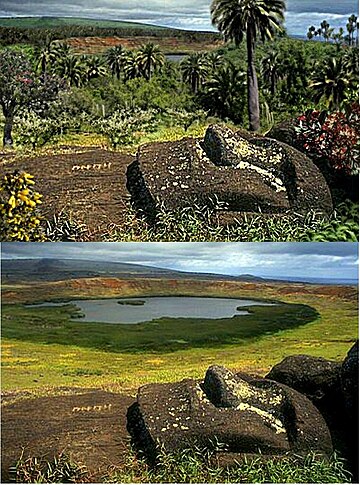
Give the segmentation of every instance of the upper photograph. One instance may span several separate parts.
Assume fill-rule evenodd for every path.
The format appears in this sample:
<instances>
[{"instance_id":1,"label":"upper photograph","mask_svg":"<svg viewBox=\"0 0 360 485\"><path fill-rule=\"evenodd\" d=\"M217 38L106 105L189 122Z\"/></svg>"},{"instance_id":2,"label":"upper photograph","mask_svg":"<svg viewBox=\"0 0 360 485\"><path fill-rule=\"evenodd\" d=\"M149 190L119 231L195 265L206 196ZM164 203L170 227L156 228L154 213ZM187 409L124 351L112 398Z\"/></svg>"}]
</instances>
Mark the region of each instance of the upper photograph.
<instances>
[{"instance_id":1,"label":"upper photograph","mask_svg":"<svg viewBox=\"0 0 360 485\"><path fill-rule=\"evenodd\" d=\"M64 3L53 0L0 0L0 241L306 241L358 241L360 139L358 2L354 0L198 0L68 0Z\"/></svg>"}]
</instances>

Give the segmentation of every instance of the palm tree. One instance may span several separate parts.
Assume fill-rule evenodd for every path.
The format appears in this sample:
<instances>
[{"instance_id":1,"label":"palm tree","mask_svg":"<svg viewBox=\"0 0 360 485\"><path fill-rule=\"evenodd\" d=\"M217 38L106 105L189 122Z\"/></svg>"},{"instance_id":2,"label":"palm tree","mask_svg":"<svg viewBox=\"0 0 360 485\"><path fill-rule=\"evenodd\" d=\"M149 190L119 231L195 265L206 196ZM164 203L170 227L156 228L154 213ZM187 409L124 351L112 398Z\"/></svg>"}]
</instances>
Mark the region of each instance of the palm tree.
<instances>
[{"instance_id":1,"label":"palm tree","mask_svg":"<svg viewBox=\"0 0 360 485\"><path fill-rule=\"evenodd\" d=\"M357 49L347 49L345 53L342 58L344 68L348 74L354 77L357 77L359 72L359 53Z\"/></svg>"},{"instance_id":2,"label":"palm tree","mask_svg":"<svg viewBox=\"0 0 360 485\"><path fill-rule=\"evenodd\" d=\"M163 66L165 62L165 58L158 45L154 45L153 43L148 43L140 48L137 54L137 60L139 67L140 71L143 72L147 80L150 80L153 72L159 69Z\"/></svg>"},{"instance_id":3,"label":"palm tree","mask_svg":"<svg viewBox=\"0 0 360 485\"><path fill-rule=\"evenodd\" d=\"M85 56L85 59L80 59L80 62L83 62L86 72L87 80L89 80L97 78L106 76L107 72L106 66L103 58L96 56Z\"/></svg>"},{"instance_id":4,"label":"palm tree","mask_svg":"<svg viewBox=\"0 0 360 485\"><path fill-rule=\"evenodd\" d=\"M338 32L333 34L332 37L334 41L337 45L340 45L344 40L344 29L341 27L340 27Z\"/></svg>"},{"instance_id":5,"label":"palm tree","mask_svg":"<svg viewBox=\"0 0 360 485\"><path fill-rule=\"evenodd\" d=\"M346 98L347 90L355 87L356 83L356 76L351 72L349 72L347 65L342 57L338 58L333 57L328 60L325 65L322 62L318 67L318 72L311 81L309 86L312 90L314 94L314 101L318 104L323 98L330 109L339 110L341 104Z\"/></svg>"},{"instance_id":6,"label":"palm tree","mask_svg":"<svg viewBox=\"0 0 360 485\"><path fill-rule=\"evenodd\" d=\"M241 71L233 63L229 62L221 67L206 81L204 97L212 113L222 118L229 118L236 122L242 122L244 105L243 101L246 84L246 73Z\"/></svg>"},{"instance_id":7,"label":"palm tree","mask_svg":"<svg viewBox=\"0 0 360 485\"><path fill-rule=\"evenodd\" d=\"M324 37L325 42L328 42L331 37L334 30L332 27L331 29L329 24L325 19L320 25L319 34Z\"/></svg>"},{"instance_id":8,"label":"palm tree","mask_svg":"<svg viewBox=\"0 0 360 485\"><path fill-rule=\"evenodd\" d=\"M125 56L124 59L124 64L123 68L125 76L125 81L132 79L134 79L141 76L141 72L140 72L138 63L137 56L134 51L127 51Z\"/></svg>"},{"instance_id":9,"label":"palm tree","mask_svg":"<svg viewBox=\"0 0 360 485\"><path fill-rule=\"evenodd\" d=\"M279 52L271 51L268 55L263 58L261 62L261 72L264 80L270 87L270 91L271 95L275 95L277 83L280 77L280 73L279 69L280 65L279 56Z\"/></svg>"},{"instance_id":10,"label":"palm tree","mask_svg":"<svg viewBox=\"0 0 360 485\"><path fill-rule=\"evenodd\" d=\"M60 58L56 65L56 71L58 75L67 81L70 86L74 86L78 87L82 85L86 78L86 72L87 74L86 65L84 60L71 54Z\"/></svg>"},{"instance_id":11,"label":"palm tree","mask_svg":"<svg viewBox=\"0 0 360 485\"><path fill-rule=\"evenodd\" d=\"M354 44L355 46L354 35L355 32L358 28L357 17L353 14L348 18L347 29L349 33L349 45L353 46Z\"/></svg>"},{"instance_id":12,"label":"palm tree","mask_svg":"<svg viewBox=\"0 0 360 485\"><path fill-rule=\"evenodd\" d=\"M195 53L187 56L182 60L180 64L180 68L182 73L183 81L189 83L194 94L198 92L208 72L208 66L207 59L205 55L201 53Z\"/></svg>"},{"instance_id":13,"label":"palm tree","mask_svg":"<svg viewBox=\"0 0 360 485\"><path fill-rule=\"evenodd\" d=\"M317 36L318 34L318 33L315 27L314 26L310 26L312 27L309 27L307 34L308 39L310 40Z\"/></svg>"},{"instance_id":14,"label":"palm tree","mask_svg":"<svg viewBox=\"0 0 360 485\"><path fill-rule=\"evenodd\" d=\"M215 71L223 65L224 61L223 55L218 52L211 52L207 54L206 55L206 60L208 64L209 70L213 72Z\"/></svg>"},{"instance_id":15,"label":"palm tree","mask_svg":"<svg viewBox=\"0 0 360 485\"><path fill-rule=\"evenodd\" d=\"M107 50L105 55L106 61L113 75L120 79L125 63L127 52L123 47L124 46L119 45Z\"/></svg>"},{"instance_id":16,"label":"palm tree","mask_svg":"<svg viewBox=\"0 0 360 485\"><path fill-rule=\"evenodd\" d=\"M68 55L72 54L72 50L70 46L64 42L56 42L55 44L54 42L54 47L53 49L57 59L68 56Z\"/></svg>"},{"instance_id":17,"label":"palm tree","mask_svg":"<svg viewBox=\"0 0 360 485\"><path fill-rule=\"evenodd\" d=\"M247 44L247 59L248 67L247 74L248 96L248 107L250 127L250 131L257 131L260 127L260 114L258 84L255 66L255 45L258 34L263 41L273 38L275 31L280 29L281 25L284 20L285 0L213 0L211 6L212 23L221 31L226 40L233 40L237 46L242 42L245 35Z\"/></svg>"},{"instance_id":18,"label":"palm tree","mask_svg":"<svg viewBox=\"0 0 360 485\"><path fill-rule=\"evenodd\" d=\"M52 42L49 38L47 38L45 44L35 50L35 56L37 60L37 66L36 64L37 70L40 66L41 74L44 75L47 73L48 67L50 65L56 60L56 51Z\"/></svg>"}]
</instances>

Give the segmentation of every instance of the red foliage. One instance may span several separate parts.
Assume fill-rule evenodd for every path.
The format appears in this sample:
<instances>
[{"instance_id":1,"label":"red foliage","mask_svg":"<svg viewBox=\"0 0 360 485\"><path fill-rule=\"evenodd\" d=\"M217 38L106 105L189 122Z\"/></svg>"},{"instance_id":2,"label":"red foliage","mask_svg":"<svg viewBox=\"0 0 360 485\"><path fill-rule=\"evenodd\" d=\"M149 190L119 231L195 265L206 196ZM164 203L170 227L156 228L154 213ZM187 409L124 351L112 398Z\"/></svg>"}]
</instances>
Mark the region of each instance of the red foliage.
<instances>
[{"instance_id":1,"label":"red foliage","mask_svg":"<svg viewBox=\"0 0 360 485\"><path fill-rule=\"evenodd\" d=\"M309 111L298 118L296 124L297 142L304 151L308 153L310 157L327 163L330 167L336 171L341 171L346 174L353 174L358 172L359 166L360 132L360 104L354 103L343 112L336 112L328 114L327 112Z\"/></svg>"}]
</instances>

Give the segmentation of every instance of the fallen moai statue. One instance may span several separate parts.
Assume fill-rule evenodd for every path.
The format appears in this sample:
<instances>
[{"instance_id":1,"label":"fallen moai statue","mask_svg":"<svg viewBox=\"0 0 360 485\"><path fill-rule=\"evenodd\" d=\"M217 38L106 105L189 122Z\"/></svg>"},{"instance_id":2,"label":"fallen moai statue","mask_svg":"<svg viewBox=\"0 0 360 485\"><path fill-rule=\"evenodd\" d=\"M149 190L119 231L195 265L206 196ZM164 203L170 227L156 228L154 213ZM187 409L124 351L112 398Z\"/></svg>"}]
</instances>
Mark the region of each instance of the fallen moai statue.
<instances>
[{"instance_id":1,"label":"fallen moai statue","mask_svg":"<svg viewBox=\"0 0 360 485\"><path fill-rule=\"evenodd\" d=\"M223 367L210 366L203 381L187 379L180 382L168 384L152 384L141 387L138 392L137 400L129 409L127 415L127 427L135 447L143 452L149 461L155 460L159 444L169 452L187 448L195 445L216 452L218 442L222 445L222 449L218 454L221 461L233 463L245 456L257 454L274 457L281 456L289 453L306 454L311 451L327 456L333 452L332 443L328 427L320 413L308 398L285 385L266 379L255 378L242 374L234 374Z\"/></svg>"},{"instance_id":2,"label":"fallen moai statue","mask_svg":"<svg viewBox=\"0 0 360 485\"><path fill-rule=\"evenodd\" d=\"M242 213L280 214L287 212L306 213L311 209L329 214L333 209L330 191L324 178L319 169L306 155L287 145L275 140L253 135L244 131L236 132L224 126L210 125L203 140L188 138L178 141L144 145L140 147L135 161L127 167L127 187L132 197L132 202L135 208L142 211L150 221L155 218L159 202L167 209L183 208L196 204L202 207L217 208L218 213L230 214L234 219Z\"/></svg>"}]
</instances>

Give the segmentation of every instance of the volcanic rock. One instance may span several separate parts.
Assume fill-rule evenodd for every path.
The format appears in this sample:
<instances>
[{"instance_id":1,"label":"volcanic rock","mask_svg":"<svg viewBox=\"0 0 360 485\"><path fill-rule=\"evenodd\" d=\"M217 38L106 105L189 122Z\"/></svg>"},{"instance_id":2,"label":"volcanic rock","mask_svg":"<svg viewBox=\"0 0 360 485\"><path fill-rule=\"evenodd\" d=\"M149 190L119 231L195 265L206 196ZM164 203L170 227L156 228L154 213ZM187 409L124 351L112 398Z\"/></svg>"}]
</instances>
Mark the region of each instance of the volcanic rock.
<instances>
[{"instance_id":1,"label":"volcanic rock","mask_svg":"<svg viewBox=\"0 0 360 485\"><path fill-rule=\"evenodd\" d=\"M357 341L348 353L343 363L341 370L341 384L345 410L344 414L345 418L345 422L342 431L342 435L344 447L342 448L343 455L348 461L348 466L353 476L353 483L359 483L359 341Z\"/></svg>"},{"instance_id":2,"label":"volcanic rock","mask_svg":"<svg viewBox=\"0 0 360 485\"><path fill-rule=\"evenodd\" d=\"M341 367L341 386L346 408L352 418L358 417L359 407L359 341L357 341L349 351Z\"/></svg>"},{"instance_id":3,"label":"volcanic rock","mask_svg":"<svg viewBox=\"0 0 360 485\"><path fill-rule=\"evenodd\" d=\"M129 408L127 416L128 428L136 448L142 451L151 462L155 459L158 445L163 446L168 452L190 447L195 444L199 447L214 451L220 442L222 455L225 449L231 461L245 454L258 454L274 456L282 456L289 452L305 454L312 450L328 456L333 450L330 435L324 419L310 401L304 396L286 386L264 379L246 378L240 377L221 367L213 366L208 371L204 381L186 380L170 384L153 384L144 386L139 389L136 403ZM220 391L215 388L222 387Z\"/></svg>"},{"instance_id":4,"label":"volcanic rock","mask_svg":"<svg viewBox=\"0 0 360 485\"><path fill-rule=\"evenodd\" d=\"M334 447L347 462L347 466L357 481L358 474L358 415L359 411L358 380L359 362L357 342L350 350L343 363L332 362L323 358L304 355L296 355L287 357L281 362L273 367L265 378L285 384L307 396L319 410L324 418L330 431Z\"/></svg>"},{"instance_id":5,"label":"volcanic rock","mask_svg":"<svg viewBox=\"0 0 360 485\"><path fill-rule=\"evenodd\" d=\"M284 143L295 148L300 148L297 142L297 136L295 128L295 120L286 120L288 121L283 121L274 126L266 133L266 137L271 138Z\"/></svg>"},{"instance_id":6,"label":"volcanic rock","mask_svg":"<svg viewBox=\"0 0 360 485\"><path fill-rule=\"evenodd\" d=\"M140 147L136 159L127 169L127 187L131 195L134 207L143 212L151 221L155 218L158 204L168 209L177 209L196 205L200 208L216 209L219 214L231 213L234 219L242 213L250 213L279 214L290 211L307 213L311 208L328 214L332 209L331 196L327 185L319 170L307 156L283 143L259 136L253 137L243 132L235 132L223 126L213 125L208 128L203 141L190 138L186 138L179 141L145 145Z\"/></svg>"},{"instance_id":7,"label":"volcanic rock","mask_svg":"<svg viewBox=\"0 0 360 485\"><path fill-rule=\"evenodd\" d=\"M285 384L290 387L307 396L314 404L323 409L327 407L334 407L334 399L338 400L341 393L340 384L340 379L341 363L333 362L320 357L315 357L307 355L294 355L285 358L284 360L274 366L267 375L266 378Z\"/></svg>"}]
</instances>

